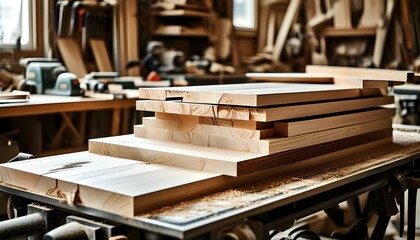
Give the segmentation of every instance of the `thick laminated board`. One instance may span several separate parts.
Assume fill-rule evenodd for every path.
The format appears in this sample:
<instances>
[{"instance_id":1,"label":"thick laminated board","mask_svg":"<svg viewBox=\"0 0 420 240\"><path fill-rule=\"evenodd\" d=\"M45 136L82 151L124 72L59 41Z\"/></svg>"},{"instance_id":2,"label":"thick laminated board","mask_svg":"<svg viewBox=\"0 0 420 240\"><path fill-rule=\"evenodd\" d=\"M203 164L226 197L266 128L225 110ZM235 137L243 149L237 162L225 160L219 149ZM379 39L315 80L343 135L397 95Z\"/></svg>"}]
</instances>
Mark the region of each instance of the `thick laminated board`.
<instances>
[{"instance_id":1,"label":"thick laminated board","mask_svg":"<svg viewBox=\"0 0 420 240\"><path fill-rule=\"evenodd\" d=\"M274 123L275 132L277 136L284 136L289 137L313 132L317 132L321 131L355 124L372 121L384 119L390 119L395 116L395 108L376 108L363 111L351 112L340 114L336 114L318 117L314 118L310 118L296 119L284 121L279 121Z\"/></svg>"}]
</instances>

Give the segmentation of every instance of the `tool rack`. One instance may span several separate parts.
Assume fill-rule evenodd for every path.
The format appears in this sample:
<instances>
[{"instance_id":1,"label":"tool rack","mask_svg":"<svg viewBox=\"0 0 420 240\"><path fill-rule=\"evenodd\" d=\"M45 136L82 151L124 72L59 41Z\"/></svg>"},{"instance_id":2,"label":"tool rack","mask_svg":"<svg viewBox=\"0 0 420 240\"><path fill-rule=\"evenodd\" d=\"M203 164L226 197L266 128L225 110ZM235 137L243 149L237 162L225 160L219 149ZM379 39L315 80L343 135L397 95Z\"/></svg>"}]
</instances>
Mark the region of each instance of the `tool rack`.
<instances>
[{"instance_id":1,"label":"tool rack","mask_svg":"<svg viewBox=\"0 0 420 240\"><path fill-rule=\"evenodd\" d=\"M220 239L233 229L238 228L242 231L251 231L256 239L270 239L277 229L283 230L292 225L296 220L316 212L336 206L339 202L348 201L353 206L354 214L360 218L363 214L357 205L356 197L364 193L378 191L376 195L385 199L389 197L395 202L407 188L415 188L406 181L407 177L413 178L413 167L419 164L420 154L419 142L420 134L412 132L402 132L397 129L394 133L394 142L398 143L394 149L375 149L368 153L363 153L349 158L335 159L331 163L321 165L315 170L292 173L291 180L278 186L279 191L273 194L273 188L268 187L255 195L251 194L245 194L236 199L230 198L226 202L234 202L242 198L242 204L232 205L222 204L207 211L197 211L197 206L213 201L218 201L214 194L201 199L196 199L183 203L178 214L168 213L163 210L150 214L133 217L126 217L99 210L76 205L68 205L59 199L38 195L12 186L0 185L0 190L12 195L11 199L15 212L22 215L27 214L26 208L30 209L27 213L38 213L48 216L47 226L58 222L57 218L66 218L67 224L74 221L90 225L96 232L95 238L86 239L107 239L112 236L121 234L126 236L130 239ZM391 216L396 214L398 210L395 205L383 208L387 211L379 211L379 220L370 239L382 239ZM408 239L414 239L415 225L411 207L415 206L415 199L409 202L409 212ZM361 158L365 159L356 163L346 162L352 158ZM230 190L217 194L217 196L229 195ZM410 141L400 145L403 141ZM263 186L265 181L258 185ZM388 191L390 188L397 191ZM279 175L279 179L285 179ZM267 184L273 184L273 180Z\"/></svg>"}]
</instances>

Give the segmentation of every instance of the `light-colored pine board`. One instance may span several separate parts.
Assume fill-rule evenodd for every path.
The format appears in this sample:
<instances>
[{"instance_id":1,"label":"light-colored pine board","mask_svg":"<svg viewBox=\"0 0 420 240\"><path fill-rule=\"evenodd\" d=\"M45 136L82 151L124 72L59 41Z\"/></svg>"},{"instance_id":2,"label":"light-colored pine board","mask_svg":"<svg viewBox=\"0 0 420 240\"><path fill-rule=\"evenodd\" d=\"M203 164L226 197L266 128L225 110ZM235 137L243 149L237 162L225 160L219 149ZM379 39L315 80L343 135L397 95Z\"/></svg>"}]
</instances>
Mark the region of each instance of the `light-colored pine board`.
<instances>
[{"instance_id":1,"label":"light-colored pine board","mask_svg":"<svg viewBox=\"0 0 420 240\"><path fill-rule=\"evenodd\" d=\"M311 65L307 65L305 71L309 74L332 74L335 78L340 77L353 78L357 78L365 80L370 80L389 81L402 84L413 79L414 77L414 72L410 71L398 70L380 69L366 68L359 68L345 67L331 66Z\"/></svg>"},{"instance_id":2,"label":"light-colored pine board","mask_svg":"<svg viewBox=\"0 0 420 240\"><path fill-rule=\"evenodd\" d=\"M263 122L249 121L241 120L227 119L207 117L187 115L177 114L166 113L156 112L154 116L158 119L170 120L180 122L184 124L199 124L197 123L203 124L221 126L239 128L253 130L259 130L264 129L273 128L273 122Z\"/></svg>"},{"instance_id":3,"label":"light-colored pine board","mask_svg":"<svg viewBox=\"0 0 420 240\"><path fill-rule=\"evenodd\" d=\"M262 174L269 169L273 169L278 166L291 165L298 165L301 167L305 168L309 166L306 159L312 159L316 161L315 159L329 159L328 155L332 153L340 152L344 151L345 153L349 149L359 149L361 152L364 148L363 145L379 141L388 143L392 142L392 128L380 130L337 140L309 146L303 148L293 149L282 152L276 154L268 155L264 157L247 161L241 162L238 165L238 176L255 172L259 172ZM298 164L301 162L305 162L307 164L302 165ZM337 158L329 160L337 161ZM287 169L285 166L285 170L287 173Z\"/></svg>"},{"instance_id":4,"label":"light-colored pine board","mask_svg":"<svg viewBox=\"0 0 420 240\"><path fill-rule=\"evenodd\" d=\"M200 171L205 171L219 173L232 176L237 176L237 162L239 162L264 156L263 154L244 152L213 148L202 146L165 141L136 137L132 134L112 137L93 139L89 139L89 152L94 153L111 156L139 160L146 162L162 164Z\"/></svg>"},{"instance_id":5,"label":"light-colored pine board","mask_svg":"<svg viewBox=\"0 0 420 240\"><path fill-rule=\"evenodd\" d=\"M273 123L271 122L264 122L252 121L240 120L228 119L218 118L200 117L199 120L200 124L204 124L222 126L230 127L247 129L254 130L259 130L264 129L273 128Z\"/></svg>"},{"instance_id":6,"label":"light-colored pine board","mask_svg":"<svg viewBox=\"0 0 420 240\"><path fill-rule=\"evenodd\" d=\"M252 80L258 81L277 82L303 83L323 83L330 84L334 83L334 76L326 74L317 74L297 73L246 73L246 77Z\"/></svg>"},{"instance_id":7,"label":"light-colored pine board","mask_svg":"<svg viewBox=\"0 0 420 240\"><path fill-rule=\"evenodd\" d=\"M385 119L383 120L373 121L369 122L316 132L290 137L276 137L259 140L238 138L224 137L198 133L185 132L168 129L150 128L143 128L141 133L143 137L150 139L156 139L164 141L196 145L231 150L267 154L273 154L293 149L296 149L327 142L362 134L369 132L390 128L391 124L391 119Z\"/></svg>"},{"instance_id":8,"label":"light-colored pine board","mask_svg":"<svg viewBox=\"0 0 420 240\"><path fill-rule=\"evenodd\" d=\"M338 114L340 115L335 114L330 116L324 116L319 118L295 119L297 120L283 121L275 122L274 124L276 135L289 137L308 133L321 131L345 126L378 120L385 119L389 119L395 116L395 108L380 108L378 109L369 109L365 111L361 111L348 113Z\"/></svg>"},{"instance_id":9,"label":"light-colored pine board","mask_svg":"<svg viewBox=\"0 0 420 240\"><path fill-rule=\"evenodd\" d=\"M381 80L377 79L373 80L369 80L348 76L344 76L340 75L334 76L333 74L329 74L326 70L325 74L319 73L247 73L246 75L249 79L257 81L273 82L296 83L320 83L341 85L354 87L362 89L369 88L387 88L389 85L389 81Z\"/></svg>"},{"instance_id":10,"label":"light-colored pine board","mask_svg":"<svg viewBox=\"0 0 420 240\"><path fill-rule=\"evenodd\" d=\"M200 117L198 116L189 115L177 114L165 113L159 112L155 112L155 118L165 120L175 121L179 123L180 124L190 125L193 124L199 124L200 122ZM207 117L202 117L205 118Z\"/></svg>"},{"instance_id":11,"label":"light-colored pine board","mask_svg":"<svg viewBox=\"0 0 420 240\"><path fill-rule=\"evenodd\" d=\"M140 111L147 111L167 113L178 114L198 116L217 117L218 107L219 106L213 105L183 103L179 101L164 101L142 100L138 100L136 103L136 109Z\"/></svg>"},{"instance_id":12,"label":"light-colored pine board","mask_svg":"<svg viewBox=\"0 0 420 240\"><path fill-rule=\"evenodd\" d=\"M177 98L182 99L182 102L216 104L246 106L264 106L293 103L339 99L355 97L360 96L360 90L353 87L328 84L267 83L266 83L249 83L245 84L231 84L211 86L182 87L168 88L139 88L139 98L153 100L168 100L172 98Z\"/></svg>"},{"instance_id":13,"label":"light-colored pine board","mask_svg":"<svg viewBox=\"0 0 420 240\"><path fill-rule=\"evenodd\" d=\"M301 147L305 147L326 142L337 140L358 135L380 130L392 128L392 119L384 119L381 120L364 123L349 126L326 130L319 132L310 133L291 137L282 138L278 138L270 142L270 148L269 154L285 151L298 146Z\"/></svg>"},{"instance_id":14,"label":"light-colored pine board","mask_svg":"<svg viewBox=\"0 0 420 240\"><path fill-rule=\"evenodd\" d=\"M255 139L261 139L271 137L274 135L274 129L272 128L260 130L253 130L221 126L202 124L185 124L174 121L169 120L157 119L153 117L144 117L142 123L145 128L160 128L179 131L184 132L195 133L199 133L203 134L238 138ZM134 135L136 136L143 137L135 133L138 131L143 131L141 125L136 125L134 128Z\"/></svg>"},{"instance_id":15,"label":"light-colored pine board","mask_svg":"<svg viewBox=\"0 0 420 240\"><path fill-rule=\"evenodd\" d=\"M394 96L381 96L379 97L373 97L349 99L334 101L329 101L314 103L307 103L288 105L271 107L255 108L249 108L249 119L243 118L241 120L247 120L263 122L268 122L289 119L320 115L348 111L370 108L394 103ZM231 114L230 111L235 111L235 107L225 106L219 106L219 111L218 118L227 118L236 114ZM243 114L242 116L247 116Z\"/></svg>"},{"instance_id":16,"label":"light-colored pine board","mask_svg":"<svg viewBox=\"0 0 420 240\"><path fill-rule=\"evenodd\" d=\"M170 203L176 201L180 201L195 194L196 191L203 193L200 189L201 181L207 181L210 188L218 188L217 183L221 184L222 179L219 174L194 171L157 164L145 164L144 162L80 152L66 155L35 159L26 161L0 164L1 182L12 185L33 193L62 199L70 205L76 204L126 216L132 216L155 207L162 205L162 201ZM163 191L167 194L159 194Z\"/></svg>"}]
</instances>

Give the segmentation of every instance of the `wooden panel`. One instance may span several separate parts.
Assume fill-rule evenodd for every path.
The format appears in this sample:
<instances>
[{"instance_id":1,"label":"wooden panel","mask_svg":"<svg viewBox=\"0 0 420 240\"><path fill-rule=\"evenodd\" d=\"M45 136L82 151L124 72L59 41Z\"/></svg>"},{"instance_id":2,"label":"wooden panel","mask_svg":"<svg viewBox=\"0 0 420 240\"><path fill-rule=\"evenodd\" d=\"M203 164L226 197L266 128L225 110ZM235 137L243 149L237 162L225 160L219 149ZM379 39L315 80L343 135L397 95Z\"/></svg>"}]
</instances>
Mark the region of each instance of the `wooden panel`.
<instances>
[{"instance_id":1,"label":"wooden panel","mask_svg":"<svg viewBox=\"0 0 420 240\"><path fill-rule=\"evenodd\" d=\"M162 140L166 141L183 143L209 147L214 148L226 149L238 151L251 152L265 154L272 154L289 150L300 148L353 136L383 129L390 128L391 124L391 119L386 119L384 120L375 121L364 123L327 130L319 132L315 132L291 137L283 137L269 138L261 140L225 137L197 133L176 131L176 130L152 128L150 129L144 128L141 133L143 137Z\"/></svg>"},{"instance_id":2,"label":"wooden panel","mask_svg":"<svg viewBox=\"0 0 420 240\"><path fill-rule=\"evenodd\" d=\"M209 117L218 118L240 120L248 120L265 122L296 118L319 115L338 112L370 108L388 104L392 104L394 100L393 96L384 96L382 97L360 98L335 101L312 103L305 103L289 105L277 106L268 108L264 107L258 108L251 108L231 106L221 105L217 106L213 105L189 103L183 103L179 101L165 101L145 100L137 101L137 110L150 111L161 113L181 114L186 115Z\"/></svg>"},{"instance_id":3,"label":"wooden panel","mask_svg":"<svg viewBox=\"0 0 420 240\"><path fill-rule=\"evenodd\" d=\"M227 137L253 139L261 139L270 137L274 135L274 128L259 130L253 130L221 126L201 124L186 124L175 121L159 119L152 117L145 117L142 122L144 127L149 128L160 128L179 131L183 132L198 133L210 135L223 136ZM134 135L140 137L145 137L136 134L136 131L142 131L140 125L136 125L134 129Z\"/></svg>"},{"instance_id":4,"label":"wooden panel","mask_svg":"<svg viewBox=\"0 0 420 240\"><path fill-rule=\"evenodd\" d=\"M183 200L191 194L195 195L195 191L202 192L198 187L205 179L211 188L221 188L216 184L223 179L217 174L193 171L156 164L146 164L142 162L81 152L77 153L4 164L0 164L1 181L25 189L34 193L62 199L70 205L76 204L126 216L133 216L138 213L163 204L155 202L157 199L166 203ZM167 194L160 194L163 190Z\"/></svg>"},{"instance_id":5,"label":"wooden panel","mask_svg":"<svg viewBox=\"0 0 420 240\"><path fill-rule=\"evenodd\" d=\"M394 96L383 96L379 97L375 97L352 99L304 104L299 104L279 106L267 108L249 108L226 106L213 106L218 109L218 118L208 118L195 116L197 122L200 118L200 123L224 126L235 127L250 129L258 129L269 128L271 127L269 122L281 120L299 118L341 112L371 108L394 103ZM181 121L191 121L194 116L181 115L156 112L156 118L169 119ZM249 114L244 113L243 109L248 109ZM188 104L184 103L182 107L185 108ZM177 103L171 102L171 104L179 104ZM192 110L188 110L187 112L192 112ZM192 106L199 105L200 104L195 104Z\"/></svg>"},{"instance_id":6,"label":"wooden panel","mask_svg":"<svg viewBox=\"0 0 420 240\"><path fill-rule=\"evenodd\" d=\"M302 102L328 100L356 97L360 96L359 89L347 86L342 86L326 84L303 84L281 83L251 83L247 84L231 84L211 86L180 87L168 88L139 88L139 97L143 99L158 100L165 100L173 98L181 98L183 102L218 104L245 106L263 106Z\"/></svg>"},{"instance_id":7,"label":"wooden panel","mask_svg":"<svg viewBox=\"0 0 420 240\"><path fill-rule=\"evenodd\" d=\"M310 165L306 159L327 159L337 161L337 158L333 159L327 157L330 153L343 151L360 148L360 152L364 148L363 145L377 141L382 140L385 142L392 142L392 129L388 128L388 129L381 130L346 138L313 145L301 148L288 150L286 151L271 155L238 163L238 176L255 172L263 171L277 167L291 164L295 165L299 165L299 162L305 162L305 164L300 164L301 168L306 168ZM286 173L288 169L285 167Z\"/></svg>"},{"instance_id":8,"label":"wooden panel","mask_svg":"<svg viewBox=\"0 0 420 240\"><path fill-rule=\"evenodd\" d=\"M365 111L359 112L353 112L346 114L335 115L327 116L319 118L308 118L279 122L275 122L274 124L276 135L281 136L294 136L308 133L321 131L350 125L384 119L388 119L392 118L395 114L395 108L381 108L379 109L370 109Z\"/></svg>"},{"instance_id":9,"label":"wooden panel","mask_svg":"<svg viewBox=\"0 0 420 240\"><path fill-rule=\"evenodd\" d=\"M402 84L413 79L415 74L411 71L395 70L384 69L362 68L341 67L331 66L306 65L306 73L313 74L331 74L335 77L341 76L344 77L350 77L359 78L365 80L374 80L387 81L398 82Z\"/></svg>"},{"instance_id":10,"label":"wooden panel","mask_svg":"<svg viewBox=\"0 0 420 240\"><path fill-rule=\"evenodd\" d=\"M245 161L264 156L263 154L244 152L213 148L202 146L150 139L136 137L133 135L121 135L121 136L93 139L89 140L89 152L94 153L117 157L140 160L146 162L156 163L201 171L213 172L233 176L237 176L237 162Z\"/></svg>"}]
</instances>

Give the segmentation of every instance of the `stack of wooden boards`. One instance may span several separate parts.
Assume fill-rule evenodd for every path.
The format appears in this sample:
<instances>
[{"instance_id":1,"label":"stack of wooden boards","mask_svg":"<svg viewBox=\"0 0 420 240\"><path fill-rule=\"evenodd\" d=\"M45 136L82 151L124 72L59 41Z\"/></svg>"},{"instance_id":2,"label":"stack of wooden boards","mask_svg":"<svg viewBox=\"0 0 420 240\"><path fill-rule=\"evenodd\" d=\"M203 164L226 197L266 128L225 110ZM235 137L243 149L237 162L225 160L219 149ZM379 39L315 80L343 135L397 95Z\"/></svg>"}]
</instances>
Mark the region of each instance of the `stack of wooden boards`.
<instances>
[{"instance_id":1,"label":"stack of wooden boards","mask_svg":"<svg viewBox=\"0 0 420 240\"><path fill-rule=\"evenodd\" d=\"M347 70L343 76L338 73L331 77L341 83L356 83L351 85L339 84L259 83L171 88L143 88L139 90L141 100L137 102L137 110L156 112L155 117L143 117L143 125L134 126L134 134L89 140L89 153L73 154L0 165L1 182L35 193L64 199L70 204L77 204L126 216L133 216L153 208L266 178L294 168L314 167L321 161L335 161L341 156L363 151L392 142L391 118L395 115L395 109L382 106L394 103L393 97L384 94L389 81L382 75L376 76L366 69L366 79L354 77ZM403 82L412 76L411 72L392 71L385 74L395 82Z\"/></svg>"}]
</instances>

